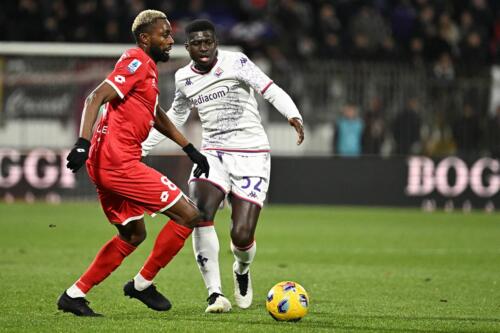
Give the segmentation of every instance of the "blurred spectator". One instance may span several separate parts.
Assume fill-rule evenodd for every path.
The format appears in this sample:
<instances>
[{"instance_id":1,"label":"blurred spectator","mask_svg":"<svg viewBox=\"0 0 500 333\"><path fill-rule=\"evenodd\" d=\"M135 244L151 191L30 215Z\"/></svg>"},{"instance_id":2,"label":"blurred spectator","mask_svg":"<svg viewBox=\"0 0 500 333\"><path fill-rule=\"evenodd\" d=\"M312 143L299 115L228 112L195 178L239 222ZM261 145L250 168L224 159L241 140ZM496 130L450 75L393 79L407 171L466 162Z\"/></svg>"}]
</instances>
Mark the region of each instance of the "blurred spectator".
<instances>
[{"instance_id":1,"label":"blurred spectator","mask_svg":"<svg viewBox=\"0 0 500 333\"><path fill-rule=\"evenodd\" d=\"M333 5L329 3L324 3L319 10L319 23L317 26L317 33L319 37L321 47L319 48L318 53L320 57L328 58L340 58L342 55L341 34L342 30L342 25L339 19L337 18L335 9Z\"/></svg>"},{"instance_id":2,"label":"blurred spectator","mask_svg":"<svg viewBox=\"0 0 500 333\"><path fill-rule=\"evenodd\" d=\"M328 33L324 35L323 43L319 48L319 53L320 57L328 59L342 59L344 52L343 54L340 38L338 34L334 33Z\"/></svg>"},{"instance_id":3,"label":"blurred spectator","mask_svg":"<svg viewBox=\"0 0 500 333\"><path fill-rule=\"evenodd\" d=\"M470 74L475 72L478 68L483 66L487 63L488 59L488 46L484 42L481 35L478 31L470 30L464 37L460 45L460 50L461 62L466 74Z\"/></svg>"},{"instance_id":4,"label":"blurred spectator","mask_svg":"<svg viewBox=\"0 0 500 333\"><path fill-rule=\"evenodd\" d=\"M430 93L432 99L432 103L434 107L434 111L438 127L443 127L448 125L450 120L454 118L454 114L457 106L453 104L454 100L450 96L452 95L456 76L455 69L451 55L448 53L442 53L434 64L432 70L433 80Z\"/></svg>"},{"instance_id":5,"label":"blurred spectator","mask_svg":"<svg viewBox=\"0 0 500 333\"><path fill-rule=\"evenodd\" d=\"M248 20L237 23L233 26L229 32L229 35L234 42L242 46L246 49L261 49L265 42L275 37L275 34L270 25L266 21L262 20Z\"/></svg>"},{"instance_id":6,"label":"blurred spectator","mask_svg":"<svg viewBox=\"0 0 500 333\"><path fill-rule=\"evenodd\" d=\"M409 50L409 57L408 57L410 64L411 64L416 67L423 67L425 63L424 43L423 38L415 36L417 37L413 37L410 41Z\"/></svg>"},{"instance_id":7,"label":"blurred spectator","mask_svg":"<svg viewBox=\"0 0 500 333\"><path fill-rule=\"evenodd\" d=\"M441 54L433 66L433 75L437 82L439 86L447 86L454 80L455 76L455 70L452 58L450 54L445 52Z\"/></svg>"},{"instance_id":8,"label":"blurred spectator","mask_svg":"<svg viewBox=\"0 0 500 333\"><path fill-rule=\"evenodd\" d=\"M364 127L362 137L362 149L364 154L372 154L379 155L381 152L381 148L385 138L386 127L382 100L378 96L371 98L369 107L364 113L363 117L364 121Z\"/></svg>"},{"instance_id":9,"label":"blurred spectator","mask_svg":"<svg viewBox=\"0 0 500 333\"><path fill-rule=\"evenodd\" d=\"M479 155L479 145L481 137L481 133L480 122L471 104L466 103L463 107L463 111L460 117L453 123L452 128L453 138L456 145L458 154L463 157L473 157Z\"/></svg>"},{"instance_id":10,"label":"blurred spectator","mask_svg":"<svg viewBox=\"0 0 500 333\"><path fill-rule=\"evenodd\" d=\"M390 36L386 36L379 47L377 59L381 61L387 62L391 62L398 61L400 57L399 56L399 51L396 46L394 39Z\"/></svg>"},{"instance_id":11,"label":"blurred spectator","mask_svg":"<svg viewBox=\"0 0 500 333\"><path fill-rule=\"evenodd\" d=\"M470 32L475 29L475 24L474 19L470 11L466 10L465 9L460 16L460 26L459 28L461 36L465 36L466 35Z\"/></svg>"},{"instance_id":12,"label":"blurred spectator","mask_svg":"<svg viewBox=\"0 0 500 333\"><path fill-rule=\"evenodd\" d=\"M335 7L329 3L323 3L319 9L319 18L318 27L319 31L318 32L323 38L327 35L331 33L340 34L342 29L342 25L340 21L336 15Z\"/></svg>"},{"instance_id":13,"label":"blurred spectator","mask_svg":"<svg viewBox=\"0 0 500 333\"><path fill-rule=\"evenodd\" d=\"M489 151L492 157L496 158L500 158L500 105L496 107L494 116L487 122L486 139L486 143Z\"/></svg>"},{"instance_id":14,"label":"blurred spectator","mask_svg":"<svg viewBox=\"0 0 500 333\"><path fill-rule=\"evenodd\" d=\"M445 12L440 15L439 20L439 34L442 39L446 41L448 45L450 45L454 53L457 47L460 37L460 32L458 27L447 12Z\"/></svg>"},{"instance_id":15,"label":"blurred spectator","mask_svg":"<svg viewBox=\"0 0 500 333\"><path fill-rule=\"evenodd\" d=\"M417 146L420 142L421 119L419 114L420 110L419 101L415 96L407 100L406 108L397 114L394 120L392 128L393 135L395 142L395 154L405 155L417 153Z\"/></svg>"},{"instance_id":16,"label":"blurred spectator","mask_svg":"<svg viewBox=\"0 0 500 333\"><path fill-rule=\"evenodd\" d=\"M48 10L48 14L45 19L44 26L47 39L55 41L63 41L67 39L66 34L68 33L69 21L68 12L63 0L56 0L58 1L53 1L51 5Z\"/></svg>"},{"instance_id":17,"label":"blurred spectator","mask_svg":"<svg viewBox=\"0 0 500 333\"><path fill-rule=\"evenodd\" d=\"M470 9L473 16L476 22L481 22L482 25L487 26L491 26L493 22L493 17L492 13L494 13L495 12L491 10L490 6L487 2L487 0L471 0L471 5Z\"/></svg>"},{"instance_id":18,"label":"blurred spectator","mask_svg":"<svg viewBox=\"0 0 500 333\"><path fill-rule=\"evenodd\" d=\"M102 36L101 32L106 23L101 19L108 19L99 15L97 0L83 0L76 3L76 15L72 19L73 26L71 30L72 32L72 38L77 42L100 42ZM94 24L89 24L89 22L94 22Z\"/></svg>"},{"instance_id":19,"label":"blurred spectator","mask_svg":"<svg viewBox=\"0 0 500 333\"><path fill-rule=\"evenodd\" d=\"M306 36L312 32L312 10L309 3L307 2L295 0L280 0L275 8L273 13L275 18L281 29L278 31L280 43L283 48L285 53L290 57L300 57L302 54L301 44Z\"/></svg>"},{"instance_id":20,"label":"blurred spectator","mask_svg":"<svg viewBox=\"0 0 500 333\"><path fill-rule=\"evenodd\" d=\"M7 28L7 35L9 39L25 41L39 41L44 39L43 30L43 19L42 10L39 1L31 0L21 0L13 3L18 5L16 6L13 13L7 17L8 21Z\"/></svg>"},{"instance_id":21,"label":"blurred spectator","mask_svg":"<svg viewBox=\"0 0 500 333\"><path fill-rule=\"evenodd\" d=\"M422 40L424 47L426 60L432 59L435 55L434 54L433 41L437 35L437 28L434 22L435 10L431 5L427 5L421 9L419 13L418 19L416 22L414 32L414 37L418 37Z\"/></svg>"},{"instance_id":22,"label":"blurred spectator","mask_svg":"<svg viewBox=\"0 0 500 333\"><path fill-rule=\"evenodd\" d=\"M334 152L341 156L359 156L362 152L362 148L361 141L363 129L363 122L359 115L357 106L349 103L343 106L341 117L335 122L334 148L335 146Z\"/></svg>"},{"instance_id":23,"label":"blurred spectator","mask_svg":"<svg viewBox=\"0 0 500 333\"><path fill-rule=\"evenodd\" d=\"M416 16L417 14L415 8L411 4L409 0L404 0L396 5L391 14L391 24L393 33L396 41L404 45L412 36L413 31L415 26Z\"/></svg>"},{"instance_id":24,"label":"blurred spectator","mask_svg":"<svg viewBox=\"0 0 500 333\"><path fill-rule=\"evenodd\" d=\"M214 2L199 0L174 1L168 0L83 0L79 1L57 0L0 1L0 39L14 41L49 41L126 43L130 41L130 25L133 17L140 11L146 8L160 9L167 12L172 25L176 42L182 42L185 38L183 29L187 22L196 18L208 18L216 23L220 44L234 43L241 45L249 56L266 53L269 46L278 46L289 60L306 60L318 57L339 59L349 56L351 60L382 60L408 62L415 64L428 63L433 64L441 54L447 53L457 58L457 63L473 64L472 59L477 59L477 64L487 64L492 61L500 61L500 25L498 15L500 8L500 1L476 0L448 0L432 1L428 0L318 1L296 0L221 0Z\"/></svg>"},{"instance_id":25,"label":"blurred spectator","mask_svg":"<svg viewBox=\"0 0 500 333\"><path fill-rule=\"evenodd\" d=\"M356 61L363 61L363 60L367 61L374 60L376 56L377 50L376 48L370 46L371 44L368 36L362 33L357 33L359 34L354 35L352 41L352 45L350 49L349 56L349 60Z\"/></svg>"},{"instance_id":26,"label":"blurred spectator","mask_svg":"<svg viewBox=\"0 0 500 333\"><path fill-rule=\"evenodd\" d=\"M380 13L370 6L365 4L360 9L357 14L353 17L349 27L349 31L356 46L356 40L362 36L364 39L363 43L367 50L371 51L376 49L389 34L389 30L386 23L380 14Z\"/></svg>"}]
</instances>

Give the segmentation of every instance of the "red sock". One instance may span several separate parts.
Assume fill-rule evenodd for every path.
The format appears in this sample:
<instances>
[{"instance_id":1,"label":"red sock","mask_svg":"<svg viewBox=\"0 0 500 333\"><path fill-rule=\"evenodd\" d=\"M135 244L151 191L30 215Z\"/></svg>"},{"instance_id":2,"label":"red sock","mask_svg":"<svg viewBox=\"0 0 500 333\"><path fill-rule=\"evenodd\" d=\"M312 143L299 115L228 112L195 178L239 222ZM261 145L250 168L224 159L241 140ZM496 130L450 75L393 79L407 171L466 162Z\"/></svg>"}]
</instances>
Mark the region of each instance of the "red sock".
<instances>
[{"instance_id":1,"label":"red sock","mask_svg":"<svg viewBox=\"0 0 500 333\"><path fill-rule=\"evenodd\" d=\"M97 254L94 260L85 272L76 283L77 287L83 292L86 293L94 286L100 283L116 269L128 255L132 253L136 248L136 247L126 242L117 236L115 236L103 246Z\"/></svg>"},{"instance_id":2,"label":"red sock","mask_svg":"<svg viewBox=\"0 0 500 333\"><path fill-rule=\"evenodd\" d=\"M159 271L161 269L166 266L184 245L185 241L192 232L192 229L178 224L171 219L163 228L158 235L153 249L146 262L140 272L141 275L147 280L152 281Z\"/></svg>"}]
</instances>

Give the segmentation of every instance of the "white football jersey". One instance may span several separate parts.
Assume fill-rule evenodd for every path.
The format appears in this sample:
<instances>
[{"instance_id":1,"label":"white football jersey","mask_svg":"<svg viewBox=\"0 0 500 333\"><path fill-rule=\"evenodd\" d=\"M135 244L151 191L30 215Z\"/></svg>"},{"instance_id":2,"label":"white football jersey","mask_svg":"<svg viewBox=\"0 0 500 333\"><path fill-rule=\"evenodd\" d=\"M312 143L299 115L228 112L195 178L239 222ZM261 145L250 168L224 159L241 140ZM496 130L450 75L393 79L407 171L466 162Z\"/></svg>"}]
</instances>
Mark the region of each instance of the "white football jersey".
<instances>
[{"instance_id":1,"label":"white football jersey","mask_svg":"<svg viewBox=\"0 0 500 333\"><path fill-rule=\"evenodd\" d=\"M177 127L181 126L187 119L191 110L197 110L202 126L202 149L208 150L215 149L219 150L268 151L270 148L267 136L262 125L257 102L254 96L255 91L263 95L272 84L272 80L265 74L243 53L218 50L217 62L209 72L202 73L195 69L193 62L178 70L175 75L176 92L172 106L167 115ZM294 110L285 111L279 110L286 115L302 118L292 101Z\"/></svg>"}]
</instances>

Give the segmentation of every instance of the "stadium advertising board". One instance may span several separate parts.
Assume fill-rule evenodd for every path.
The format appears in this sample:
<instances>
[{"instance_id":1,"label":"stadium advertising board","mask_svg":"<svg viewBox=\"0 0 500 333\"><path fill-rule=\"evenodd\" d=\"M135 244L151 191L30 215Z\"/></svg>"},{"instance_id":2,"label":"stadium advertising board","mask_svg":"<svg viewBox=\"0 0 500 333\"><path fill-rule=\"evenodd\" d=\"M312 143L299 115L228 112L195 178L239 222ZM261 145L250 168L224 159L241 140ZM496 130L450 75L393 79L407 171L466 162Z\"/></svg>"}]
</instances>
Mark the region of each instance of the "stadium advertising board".
<instances>
[{"instance_id":1,"label":"stadium advertising board","mask_svg":"<svg viewBox=\"0 0 500 333\"><path fill-rule=\"evenodd\" d=\"M49 62L34 58L7 58L5 64L3 102L3 120L16 119L58 119L64 122L72 119L73 115L67 111L75 109L75 103L78 103L77 98L82 89L75 81L74 62L65 61ZM57 64L55 69L53 63Z\"/></svg>"},{"instance_id":2,"label":"stadium advertising board","mask_svg":"<svg viewBox=\"0 0 500 333\"><path fill-rule=\"evenodd\" d=\"M408 206L421 207L426 210L443 209L480 209L493 210L500 207L500 160L487 157L478 158L469 161L453 156L437 160L421 156L387 158L373 157L352 158L288 157L272 157L272 175L268 198L269 203L362 205L383 206ZM0 148L0 196L6 201L17 199L29 200L95 199L95 189L84 170L79 171L76 175L66 168L65 158L69 151L40 148L25 152L8 148ZM192 164L186 156L152 156L147 158L147 163L165 173L185 191L188 177Z\"/></svg>"},{"instance_id":3,"label":"stadium advertising board","mask_svg":"<svg viewBox=\"0 0 500 333\"><path fill-rule=\"evenodd\" d=\"M84 167L74 175L66 166L66 160L69 150L59 150L44 148L39 148L27 151L9 148L0 148L0 201L9 202L16 200L29 201L41 201L58 202L62 200L89 199L96 199L95 186L90 181ZM177 183L182 190L186 191L187 178L191 169L191 163L187 157L163 156L155 156L147 159L147 163L159 169L167 170L170 179Z\"/></svg>"},{"instance_id":4,"label":"stadium advertising board","mask_svg":"<svg viewBox=\"0 0 500 333\"><path fill-rule=\"evenodd\" d=\"M34 149L25 154L16 149L2 148L0 151L0 191L5 201L16 199L24 199L28 201L35 199L44 198L48 200L59 200L62 194L69 196L76 190L76 178L74 174L65 167L65 156L70 152L66 150L58 151L44 148Z\"/></svg>"},{"instance_id":5,"label":"stadium advertising board","mask_svg":"<svg viewBox=\"0 0 500 333\"><path fill-rule=\"evenodd\" d=\"M388 206L420 206L426 210L443 209L449 210L458 209L479 209L492 210L500 206L500 164L498 160L487 157L468 160L453 156L438 160L420 156L383 158L377 157L347 158L307 158L293 159L282 157L274 157L272 166L273 170L269 193L270 202L279 203L330 204ZM289 167L293 162L293 168Z\"/></svg>"},{"instance_id":6,"label":"stadium advertising board","mask_svg":"<svg viewBox=\"0 0 500 333\"><path fill-rule=\"evenodd\" d=\"M493 199L498 196L500 189L500 163L497 159L493 159L488 157L478 159L468 164L463 160L457 157L448 157L442 160L436 162L426 157L417 156L408 158L408 166L407 185L405 191L409 197L426 198L423 202L424 208L433 209L436 204L436 196L446 198L445 209L450 209L454 208L454 198L462 198L462 209L469 209L472 207L471 200L479 204L484 201L485 209L490 209L494 208L494 203Z\"/></svg>"}]
</instances>

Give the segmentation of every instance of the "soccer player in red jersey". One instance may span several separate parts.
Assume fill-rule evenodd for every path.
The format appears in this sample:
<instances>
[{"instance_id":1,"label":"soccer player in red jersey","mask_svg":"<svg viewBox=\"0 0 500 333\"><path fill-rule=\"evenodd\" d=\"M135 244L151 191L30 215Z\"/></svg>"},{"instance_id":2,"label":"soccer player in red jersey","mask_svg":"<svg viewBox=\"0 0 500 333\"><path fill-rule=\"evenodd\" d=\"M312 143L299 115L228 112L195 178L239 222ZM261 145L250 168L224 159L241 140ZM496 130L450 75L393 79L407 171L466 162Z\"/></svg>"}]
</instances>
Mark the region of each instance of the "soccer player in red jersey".
<instances>
[{"instance_id":1,"label":"soccer player in red jersey","mask_svg":"<svg viewBox=\"0 0 500 333\"><path fill-rule=\"evenodd\" d=\"M126 50L116 64L112 73L87 97L82 116L79 138L67 158L67 167L75 172L86 163L88 174L96 186L99 199L105 214L110 222L117 227L119 233L102 247L84 274L60 296L57 303L58 309L80 316L100 316L89 307L85 297L88 292L113 272L136 248L146 237L144 213L161 213L171 218L157 236L153 250L138 274L123 287L125 295L139 300L154 310L165 311L171 308L170 301L157 291L152 281L161 268L165 267L183 246L192 229L199 221L199 211L167 177L141 162L141 144L153 127L180 145L197 166L197 175L208 174L209 166L207 160L176 128L158 105L158 74L156 62L168 60L173 41L170 24L165 14L154 10L146 10L138 14L133 23L132 30L138 47ZM104 112L99 124L93 129L101 104L105 104Z\"/></svg>"}]
</instances>

